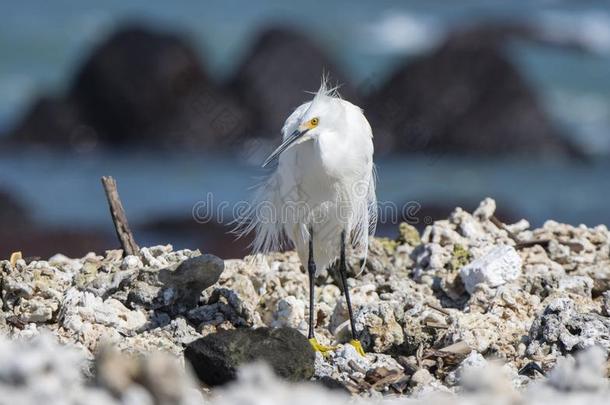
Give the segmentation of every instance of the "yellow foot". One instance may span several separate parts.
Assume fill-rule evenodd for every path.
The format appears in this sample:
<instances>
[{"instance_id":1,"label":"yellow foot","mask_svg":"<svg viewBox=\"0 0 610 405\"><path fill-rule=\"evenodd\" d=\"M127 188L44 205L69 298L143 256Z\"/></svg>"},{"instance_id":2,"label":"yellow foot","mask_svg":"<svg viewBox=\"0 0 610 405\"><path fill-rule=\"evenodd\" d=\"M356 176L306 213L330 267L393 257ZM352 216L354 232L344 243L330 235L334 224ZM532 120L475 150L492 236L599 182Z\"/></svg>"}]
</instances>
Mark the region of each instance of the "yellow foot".
<instances>
[{"instance_id":1,"label":"yellow foot","mask_svg":"<svg viewBox=\"0 0 610 405\"><path fill-rule=\"evenodd\" d=\"M360 341L356 339L351 339L353 340L350 340L349 344L353 346L357 352L359 354L363 357L365 357L365 353L363 349Z\"/></svg>"},{"instance_id":2,"label":"yellow foot","mask_svg":"<svg viewBox=\"0 0 610 405\"><path fill-rule=\"evenodd\" d=\"M314 350L319 352L323 355L325 356L329 355L329 352L336 349L336 347L334 346L324 346L319 343L315 337L314 338L310 338L309 341L311 345Z\"/></svg>"},{"instance_id":3,"label":"yellow foot","mask_svg":"<svg viewBox=\"0 0 610 405\"><path fill-rule=\"evenodd\" d=\"M11 254L10 258L10 262L13 267L14 267L17 261L18 260L22 259L22 253L19 251Z\"/></svg>"}]
</instances>

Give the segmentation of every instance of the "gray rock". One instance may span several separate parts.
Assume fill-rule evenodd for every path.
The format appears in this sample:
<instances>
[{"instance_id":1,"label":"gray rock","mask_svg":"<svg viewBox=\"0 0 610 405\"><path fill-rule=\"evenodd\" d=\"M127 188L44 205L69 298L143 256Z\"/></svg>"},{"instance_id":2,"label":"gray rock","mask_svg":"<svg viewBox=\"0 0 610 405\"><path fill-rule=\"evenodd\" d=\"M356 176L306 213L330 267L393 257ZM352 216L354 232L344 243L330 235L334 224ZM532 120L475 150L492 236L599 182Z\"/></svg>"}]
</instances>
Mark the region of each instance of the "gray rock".
<instances>
[{"instance_id":1,"label":"gray rock","mask_svg":"<svg viewBox=\"0 0 610 405\"><path fill-rule=\"evenodd\" d=\"M589 277L585 276L567 276L559 280L558 290L567 292L579 295L585 297L591 297L591 293L593 288L594 281Z\"/></svg>"},{"instance_id":2,"label":"gray rock","mask_svg":"<svg viewBox=\"0 0 610 405\"><path fill-rule=\"evenodd\" d=\"M116 268L111 272L98 272L92 280L81 287L85 290L93 293L99 296L107 297L132 281L137 275L137 271L133 269L131 270L121 270Z\"/></svg>"},{"instance_id":3,"label":"gray rock","mask_svg":"<svg viewBox=\"0 0 610 405\"><path fill-rule=\"evenodd\" d=\"M357 330L360 335L359 338L364 348L368 350L372 350L377 353L382 353L402 344L404 341L404 333L402 328L395 318L395 313L390 302L381 302L367 305L362 307L356 312L354 321Z\"/></svg>"},{"instance_id":4,"label":"gray rock","mask_svg":"<svg viewBox=\"0 0 610 405\"><path fill-rule=\"evenodd\" d=\"M166 289L172 288L174 294L174 303L183 306L187 309L193 308L198 302L202 291L216 283L224 269L224 261L216 256L210 254L206 254L188 259L181 263L176 270L172 271L165 269L161 270L159 274L159 279L163 284Z\"/></svg>"},{"instance_id":5,"label":"gray rock","mask_svg":"<svg viewBox=\"0 0 610 405\"><path fill-rule=\"evenodd\" d=\"M314 372L315 353L308 341L301 333L293 329L287 328L272 329L268 328L239 329L211 334L188 345L185 351L185 358L190 362L201 381L209 385L220 385L228 382L236 378L238 368L242 365L258 361L263 361L269 364L278 375L290 381L306 380L312 377Z\"/></svg>"},{"instance_id":6,"label":"gray rock","mask_svg":"<svg viewBox=\"0 0 610 405\"><path fill-rule=\"evenodd\" d=\"M429 383L434 380L434 378L427 369L418 369L412 376L410 382L413 386L425 385Z\"/></svg>"},{"instance_id":7,"label":"gray rock","mask_svg":"<svg viewBox=\"0 0 610 405\"><path fill-rule=\"evenodd\" d=\"M244 299L239 293L234 290L226 288L217 288L212 293L208 300L206 305L198 306L187 313L188 319L196 324L218 324L228 320L233 326L240 327L246 326L251 327L260 324L260 316L247 300Z\"/></svg>"},{"instance_id":8,"label":"gray rock","mask_svg":"<svg viewBox=\"0 0 610 405\"><path fill-rule=\"evenodd\" d=\"M201 297L202 291L216 283L224 269L224 261L213 255L208 254L189 258L183 261L177 268L149 269L139 272L138 278L131 286L127 299L131 305L154 310L162 310L174 315L184 313L196 307ZM164 255L156 256L149 252L147 262L164 266L169 264Z\"/></svg>"},{"instance_id":9,"label":"gray rock","mask_svg":"<svg viewBox=\"0 0 610 405\"><path fill-rule=\"evenodd\" d=\"M562 352L570 352L576 349L581 350L593 346L598 346L606 350L610 350L610 318L591 312L585 312L576 305L574 301L568 298L558 298L551 301L541 315L533 321L529 334L531 342L528 348L529 354L534 354L540 346L545 344Z\"/></svg>"}]
</instances>

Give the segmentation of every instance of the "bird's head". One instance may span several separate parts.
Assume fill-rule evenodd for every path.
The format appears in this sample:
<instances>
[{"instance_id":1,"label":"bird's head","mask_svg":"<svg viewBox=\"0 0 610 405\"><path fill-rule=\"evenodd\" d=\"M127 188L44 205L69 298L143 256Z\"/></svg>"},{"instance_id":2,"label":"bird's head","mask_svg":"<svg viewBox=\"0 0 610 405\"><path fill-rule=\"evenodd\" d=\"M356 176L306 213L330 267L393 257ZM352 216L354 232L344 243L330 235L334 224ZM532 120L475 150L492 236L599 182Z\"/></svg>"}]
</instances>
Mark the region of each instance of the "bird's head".
<instances>
[{"instance_id":1,"label":"bird's head","mask_svg":"<svg viewBox=\"0 0 610 405\"><path fill-rule=\"evenodd\" d=\"M264 167L277 158L286 150L295 145L315 138L325 131L330 131L334 129L340 119L341 111L340 99L335 88L328 88L326 78L323 78L321 86L310 103L307 109L299 119L298 127L285 138L281 145L267 158L263 164Z\"/></svg>"}]
</instances>

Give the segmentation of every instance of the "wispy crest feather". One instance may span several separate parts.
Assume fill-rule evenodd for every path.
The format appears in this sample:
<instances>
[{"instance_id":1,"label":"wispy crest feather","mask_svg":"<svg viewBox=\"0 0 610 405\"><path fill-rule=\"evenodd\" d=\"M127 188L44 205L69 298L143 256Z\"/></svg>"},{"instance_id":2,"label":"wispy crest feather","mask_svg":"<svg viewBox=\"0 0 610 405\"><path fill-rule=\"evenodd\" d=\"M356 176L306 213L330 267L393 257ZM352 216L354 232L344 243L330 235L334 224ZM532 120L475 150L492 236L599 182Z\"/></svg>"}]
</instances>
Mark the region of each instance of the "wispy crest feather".
<instances>
[{"instance_id":1,"label":"wispy crest feather","mask_svg":"<svg viewBox=\"0 0 610 405\"><path fill-rule=\"evenodd\" d=\"M330 86L330 77L328 72L324 72L321 78L321 83L319 89L315 92L307 91L305 92L315 96L314 99L315 101L316 97L324 96L341 99L341 96L338 90L341 86L339 83L334 86Z\"/></svg>"}]
</instances>

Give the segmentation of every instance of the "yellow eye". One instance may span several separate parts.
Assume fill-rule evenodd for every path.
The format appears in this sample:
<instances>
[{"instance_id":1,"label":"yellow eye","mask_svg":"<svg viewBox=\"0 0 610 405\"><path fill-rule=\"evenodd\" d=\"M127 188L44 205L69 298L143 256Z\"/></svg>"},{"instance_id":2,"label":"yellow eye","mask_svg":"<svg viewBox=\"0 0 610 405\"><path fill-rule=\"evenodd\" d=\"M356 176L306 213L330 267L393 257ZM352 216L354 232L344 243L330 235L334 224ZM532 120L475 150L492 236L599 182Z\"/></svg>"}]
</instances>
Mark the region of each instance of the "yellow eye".
<instances>
[{"instance_id":1,"label":"yellow eye","mask_svg":"<svg viewBox=\"0 0 610 405\"><path fill-rule=\"evenodd\" d=\"M317 126L319 122L319 119L317 118L312 118L310 121L311 126Z\"/></svg>"}]
</instances>

